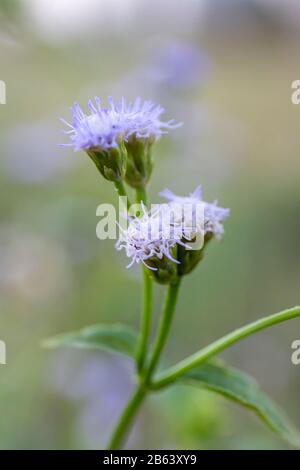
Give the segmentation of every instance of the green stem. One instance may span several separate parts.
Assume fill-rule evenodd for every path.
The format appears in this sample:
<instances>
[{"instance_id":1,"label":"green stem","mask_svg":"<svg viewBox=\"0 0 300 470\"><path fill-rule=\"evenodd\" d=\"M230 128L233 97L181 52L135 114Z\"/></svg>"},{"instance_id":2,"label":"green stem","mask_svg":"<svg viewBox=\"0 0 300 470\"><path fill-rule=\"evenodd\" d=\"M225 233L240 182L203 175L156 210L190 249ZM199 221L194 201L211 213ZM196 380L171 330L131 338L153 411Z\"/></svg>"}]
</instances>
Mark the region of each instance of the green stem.
<instances>
[{"instance_id":1,"label":"green stem","mask_svg":"<svg viewBox=\"0 0 300 470\"><path fill-rule=\"evenodd\" d=\"M179 278L168 286L168 287L164 305L162 315L160 322L158 332L154 344L152 353L148 367L146 367L145 378L146 383L150 381L152 374L157 364L166 341L175 309L180 284L180 280Z\"/></svg>"},{"instance_id":2,"label":"green stem","mask_svg":"<svg viewBox=\"0 0 300 470\"><path fill-rule=\"evenodd\" d=\"M146 188L142 187L136 189L136 200L139 204L142 201L145 205L146 206L148 205L148 201Z\"/></svg>"},{"instance_id":3,"label":"green stem","mask_svg":"<svg viewBox=\"0 0 300 470\"><path fill-rule=\"evenodd\" d=\"M129 209L131 205L126 189L123 182L121 180L120 182L116 182L114 183L116 191L117 191L119 196L122 197L126 197L127 199L127 209Z\"/></svg>"},{"instance_id":4,"label":"green stem","mask_svg":"<svg viewBox=\"0 0 300 470\"><path fill-rule=\"evenodd\" d=\"M282 311L278 313L258 320L234 331L207 346L198 352L181 361L176 365L170 368L159 376L157 380L152 383L152 387L157 389L165 386L174 381L188 371L202 363L211 357L235 343L248 336L261 330L296 317L300 316L300 307L299 306Z\"/></svg>"},{"instance_id":5,"label":"green stem","mask_svg":"<svg viewBox=\"0 0 300 470\"><path fill-rule=\"evenodd\" d=\"M120 448L129 431L131 425L135 416L147 393L147 389L145 385L145 381L143 377L143 369L147 352L147 347L149 338L151 322L152 298L152 282L147 270L147 268L143 267L143 304L141 321L140 336L138 344L136 357L137 369L140 375L140 381L125 407L113 432L108 449L112 450ZM145 188L136 189L136 200L139 204L142 200L147 207L147 194ZM116 190L120 196L127 196L123 183L115 183ZM128 208L131 206L127 197L128 204Z\"/></svg>"},{"instance_id":6,"label":"green stem","mask_svg":"<svg viewBox=\"0 0 300 470\"><path fill-rule=\"evenodd\" d=\"M178 280L168 287L166 298L163 310L162 318L152 354L148 368L141 374L140 382L133 393L126 406L112 435L108 450L111 450L120 448L129 431L130 427L137 412L149 390L148 385L151 380L151 377L159 358L166 340L169 329L175 308L180 281Z\"/></svg>"},{"instance_id":7,"label":"green stem","mask_svg":"<svg viewBox=\"0 0 300 470\"><path fill-rule=\"evenodd\" d=\"M143 305L141 321L140 335L137 350L136 360L137 362L137 369L140 374L142 371L147 353L147 349L150 331L151 322L152 300L152 282L146 267L143 267Z\"/></svg>"},{"instance_id":8,"label":"green stem","mask_svg":"<svg viewBox=\"0 0 300 470\"><path fill-rule=\"evenodd\" d=\"M139 385L133 393L122 413L115 429L112 435L108 448L108 450L114 450L120 448L125 438L129 431L131 425L133 421L134 417L146 394L146 390L143 385Z\"/></svg>"},{"instance_id":9,"label":"green stem","mask_svg":"<svg viewBox=\"0 0 300 470\"><path fill-rule=\"evenodd\" d=\"M136 360L138 373L142 371L147 353L147 348L149 339L151 323L152 299L152 281L150 277L146 267L143 267L143 304L141 318L141 322L140 335L137 350ZM143 202L147 206L148 201L146 188L142 187L143 188L136 189L136 199L137 203Z\"/></svg>"}]
</instances>

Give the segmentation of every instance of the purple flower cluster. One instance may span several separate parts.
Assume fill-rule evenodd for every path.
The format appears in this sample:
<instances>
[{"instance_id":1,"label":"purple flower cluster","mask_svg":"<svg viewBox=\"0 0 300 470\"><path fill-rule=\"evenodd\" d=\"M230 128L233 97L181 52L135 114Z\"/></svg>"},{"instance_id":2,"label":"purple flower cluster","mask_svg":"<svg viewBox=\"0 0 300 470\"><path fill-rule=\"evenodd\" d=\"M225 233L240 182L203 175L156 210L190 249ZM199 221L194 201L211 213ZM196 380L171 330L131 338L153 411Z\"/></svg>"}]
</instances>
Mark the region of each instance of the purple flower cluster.
<instances>
[{"instance_id":1,"label":"purple flower cluster","mask_svg":"<svg viewBox=\"0 0 300 470\"><path fill-rule=\"evenodd\" d=\"M168 189L161 192L160 195L169 201L169 204L180 204L184 205L189 204L192 206L196 206L197 203L203 203L204 215L204 234L211 234L218 240L220 240L224 232L223 221L227 219L230 214L230 209L218 206L218 202L209 203L202 200L201 189L199 185L195 190L195 191L189 194L189 196L185 197L178 196Z\"/></svg>"},{"instance_id":2,"label":"purple flower cluster","mask_svg":"<svg viewBox=\"0 0 300 470\"><path fill-rule=\"evenodd\" d=\"M142 206L143 212L141 217L134 217L130 219L127 229L121 231L121 235L116 245L117 250L125 249L127 257L132 258L128 267L141 262L150 269L157 270L147 265L147 260L155 258L159 260L166 256L171 262L180 263L172 254L173 249L177 243L188 250L192 248L183 240L191 240L198 235L212 235L215 239L220 239L224 232L223 222L229 216L230 210L225 208L219 207L216 202L212 203L208 203L202 200L200 186L192 193L186 197L177 196L171 191L167 189L159 194L168 200L168 204L160 204L154 205L149 212ZM202 209L197 211L197 206Z\"/></svg>"},{"instance_id":3,"label":"purple flower cluster","mask_svg":"<svg viewBox=\"0 0 300 470\"><path fill-rule=\"evenodd\" d=\"M94 97L94 104L91 100L88 102L89 114L85 114L76 102L71 109L72 119L72 124L62 120L70 129L64 132L70 136L70 142L66 144L61 144L64 146L71 146L75 151L92 149L107 150L116 147L122 142L128 142L131 137L143 140L149 139L155 141L170 130L182 125L171 120L165 122L161 121L160 117L164 110L161 106L156 106L150 101L143 101L137 97L134 102L127 103L124 97L118 102L114 102L113 97L108 98L109 107L102 107L99 97Z\"/></svg>"},{"instance_id":4,"label":"purple flower cluster","mask_svg":"<svg viewBox=\"0 0 300 470\"><path fill-rule=\"evenodd\" d=\"M142 203L143 214L138 218L137 216L130 218L128 226L126 230L121 230L121 235L116 244L117 250L125 249L126 254L131 260L127 268L131 267L135 263L142 263L148 268L152 270L158 270L146 264L148 259L155 258L159 260L165 257L174 262L179 263L173 257L171 253L176 244L181 242L181 231L175 229L177 227L171 229L164 216L163 205L159 205L154 211L147 211Z\"/></svg>"}]
</instances>

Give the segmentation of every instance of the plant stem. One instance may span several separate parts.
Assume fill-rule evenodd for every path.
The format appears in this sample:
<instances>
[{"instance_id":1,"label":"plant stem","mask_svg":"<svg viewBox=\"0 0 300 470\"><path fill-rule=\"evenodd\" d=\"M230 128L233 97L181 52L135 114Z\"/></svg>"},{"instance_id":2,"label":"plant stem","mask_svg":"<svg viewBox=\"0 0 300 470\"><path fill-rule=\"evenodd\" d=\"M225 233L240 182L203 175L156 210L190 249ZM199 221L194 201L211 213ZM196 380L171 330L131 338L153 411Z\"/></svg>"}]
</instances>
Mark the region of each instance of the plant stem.
<instances>
[{"instance_id":1,"label":"plant stem","mask_svg":"<svg viewBox=\"0 0 300 470\"><path fill-rule=\"evenodd\" d=\"M147 353L147 347L149 338L151 322L152 298L152 282L146 267L143 267L143 303L141 321L140 335L137 350L136 359L137 369L140 376L140 382L133 393L123 411L112 435L108 449L111 450L120 448L127 434L135 416L147 393L147 389L145 383L142 373ZM136 200L139 204L142 200L146 207L147 205L147 197L146 188L136 189ZM115 183L116 190L120 196L127 196L123 183ZM130 203L128 201L128 207L130 207Z\"/></svg>"},{"instance_id":2,"label":"plant stem","mask_svg":"<svg viewBox=\"0 0 300 470\"><path fill-rule=\"evenodd\" d=\"M140 381L128 402L113 433L108 449L111 450L120 448L129 431L131 425L136 414L144 399L149 391L148 385L151 379L152 374L157 364L168 334L169 329L175 308L180 281L179 280L169 285L163 310L162 317L150 362L148 367L141 373Z\"/></svg>"},{"instance_id":3,"label":"plant stem","mask_svg":"<svg viewBox=\"0 0 300 470\"><path fill-rule=\"evenodd\" d=\"M234 331L214 342L170 368L159 376L157 380L151 384L153 388L157 389L165 386L174 381L188 371L204 362L211 357L235 343L248 336L261 330L296 317L300 316L300 307L298 306L293 308L282 311L278 313L258 320Z\"/></svg>"},{"instance_id":4,"label":"plant stem","mask_svg":"<svg viewBox=\"0 0 300 470\"><path fill-rule=\"evenodd\" d=\"M142 370L144 365L147 352L147 347L149 338L151 322L152 300L152 282L146 267L143 266L143 306L141 320L141 324L139 341L138 343L136 359L137 363L137 369L140 374Z\"/></svg>"},{"instance_id":5,"label":"plant stem","mask_svg":"<svg viewBox=\"0 0 300 470\"><path fill-rule=\"evenodd\" d=\"M146 207L148 205L148 201L147 192L145 187L141 187L136 189L136 200L139 204L142 201Z\"/></svg>"},{"instance_id":6,"label":"plant stem","mask_svg":"<svg viewBox=\"0 0 300 470\"><path fill-rule=\"evenodd\" d=\"M180 284L180 280L179 278L168 286L168 287L165 301L157 335L154 344L152 353L148 367L146 367L145 378L145 382L150 382L152 374L158 362L161 353L165 344L175 309Z\"/></svg>"},{"instance_id":7,"label":"plant stem","mask_svg":"<svg viewBox=\"0 0 300 470\"><path fill-rule=\"evenodd\" d=\"M121 181L119 182L115 182L114 184L117 192L120 197L126 197L127 199L127 209L129 209L131 205L128 195L123 182Z\"/></svg>"},{"instance_id":8,"label":"plant stem","mask_svg":"<svg viewBox=\"0 0 300 470\"><path fill-rule=\"evenodd\" d=\"M143 304L141 318L141 322L140 335L137 350L136 360L137 364L137 370L139 374L140 374L144 366L145 359L147 354L147 347L149 338L151 323L152 299L153 290L152 287L152 281L150 277L146 267L143 266ZM148 202L148 201L146 188L144 187L136 190L136 200L139 204L142 200L146 207Z\"/></svg>"},{"instance_id":9,"label":"plant stem","mask_svg":"<svg viewBox=\"0 0 300 470\"><path fill-rule=\"evenodd\" d=\"M143 384L140 384L133 393L121 415L116 427L112 435L108 448L108 450L114 450L120 448L128 432L133 420L135 415L147 392Z\"/></svg>"}]
</instances>

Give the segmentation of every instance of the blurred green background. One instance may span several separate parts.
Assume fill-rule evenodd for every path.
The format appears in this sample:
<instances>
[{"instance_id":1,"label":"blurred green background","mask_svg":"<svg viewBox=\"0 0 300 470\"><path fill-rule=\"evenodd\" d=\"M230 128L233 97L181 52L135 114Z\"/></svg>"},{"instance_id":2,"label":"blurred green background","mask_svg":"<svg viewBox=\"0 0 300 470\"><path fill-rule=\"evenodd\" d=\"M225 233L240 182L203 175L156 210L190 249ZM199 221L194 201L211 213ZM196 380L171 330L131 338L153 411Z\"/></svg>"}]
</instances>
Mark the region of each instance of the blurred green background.
<instances>
[{"instance_id":1,"label":"blurred green background","mask_svg":"<svg viewBox=\"0 0 300 470\"><path fill-rule=\"evenodd\" d=\"M162 140L156 145L156 164L150 190L152 202L159 202L158 192L167 187L184 196L201 183L205 198L231 208L223 242L210 245L203 263L184 282L164 362L170 364L234 328L266 314L299 304L300 262L300 194L299 190L300 152L300 107L291 104L291 82L300 78L299 45L300 8L298 1L176 0L0 0L0 79L6 81L7 105L0 105L1 171L0 224L0 293L1 319L0 336L7 344L7 366L0 365L0 448L5 449L49 449L104 448L109 432L132 387L132 367L127 361L105 354L67 350L47 351L40 346L43 338L94 323L119 321L138 327L140 275L138 267L127 270L125 255L115 251L113 242L96 240L96 208L99 203L117 201L112 186L99 176L86 155L59 148L57 144L66 141L59 118L69 119L69 108L75 99L84 107L88 99L95 95L133 98L138 95L164 105L167 117L185 122L183 127ZM256 417L216 396L193 388L179 387L149 399L139 417L127 446L135 448L278 449L286 447ZM300 338L300 323L296 320L254 336L226 351L224 358L256 377L264 388L300 426L299 388L300 368L291 364L291 341ZM157 320L164 288L155 288L155 316Z\"/></svg>"}]
</instances>

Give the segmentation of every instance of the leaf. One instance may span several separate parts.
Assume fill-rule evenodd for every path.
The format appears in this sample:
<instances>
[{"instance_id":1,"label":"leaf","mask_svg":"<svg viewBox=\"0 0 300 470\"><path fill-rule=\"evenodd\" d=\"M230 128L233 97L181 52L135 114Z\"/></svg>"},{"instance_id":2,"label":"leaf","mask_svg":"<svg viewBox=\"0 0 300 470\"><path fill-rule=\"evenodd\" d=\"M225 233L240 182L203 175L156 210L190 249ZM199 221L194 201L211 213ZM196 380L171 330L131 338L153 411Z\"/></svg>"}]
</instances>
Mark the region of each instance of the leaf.
<instances>
[{"instance_id":1,"label":"leaf","mask_svg":"<svg viewBox=\"0 0 300 470\"><path fill-rule=\"evenodd\" d=\"M59 335L56 336L44 341L42 345L48 348L67 347L94 349L99 349L122 354L130 357L134 357L137 343L137 335L135 331L128 327L120 324L111 325L103 324L96 324L82 329L78 331Z\"/></svg>"},{"instance_id":2,"label":"leaf","mask_svg":"<svg viewBox=\"0 0 300 470\"><path fill-rule=\"evenodd\" d=\"M246 374L235 369L224 365L220 362L215 361L206 363L184 374L178 381L187 382L193 384L198 384L202 387L215 392L219 393L253 411L277 434L286 441L296 447L300 448L300 434L293 426L285 415L278 407L265 393L261 391L256 381L251 377Z\"/></svg>"}]
</instances>

